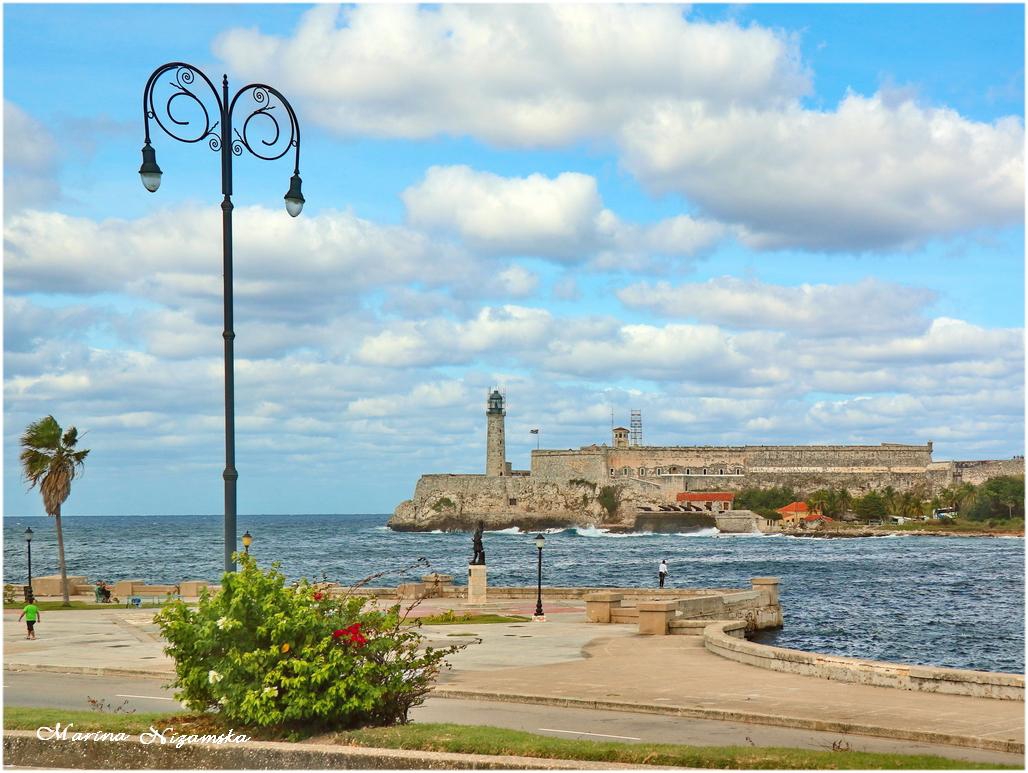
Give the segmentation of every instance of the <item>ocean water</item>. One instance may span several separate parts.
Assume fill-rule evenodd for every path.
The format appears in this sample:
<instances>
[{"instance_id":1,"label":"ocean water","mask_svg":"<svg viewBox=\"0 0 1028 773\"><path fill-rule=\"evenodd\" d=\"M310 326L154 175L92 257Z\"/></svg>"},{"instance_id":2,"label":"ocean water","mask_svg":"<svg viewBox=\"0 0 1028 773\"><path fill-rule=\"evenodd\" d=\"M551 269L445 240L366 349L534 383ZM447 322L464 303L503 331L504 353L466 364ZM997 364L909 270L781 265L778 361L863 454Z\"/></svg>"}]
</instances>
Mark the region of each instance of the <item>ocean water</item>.
<instances>
[{"instance_id":1,"label":"ocean water","mask_svg":"<svg viewBox=\"0 0 1028 773\"><path fill-rule=\"evenodd\" d=\"M547 531L543 560L543 585L655 587L659 560L668 559L671 587L748 587L751 576L780 576L785 628L761 634L760 641L817 652L890 661L994 671L1024 672L1024 538L980 538L904 537L825 539L754 535L720 535L714 528L694 534L609 534L591 527ZM248 530L255 536L251 551L260 561L278 561L289 577L326 578L346 584L383 572L371 585L394 585L432 571L451 574L462 583L472 554L470 533L397 533L386 528L387 515L239 516L238 535ZM63 517L68 573L107 581L134 577L156 584L192 579L218 580L223 552L222 516ZM33 528L33 575L57 574L56 537L50 518L9 516L4 519L4 582L24 583L26 567L25 528ZM537 554L532 537L512 529L484 534L490 585L535 585ZM431 566L404 570L423 556Z\"/></svg>"}]
</instances>

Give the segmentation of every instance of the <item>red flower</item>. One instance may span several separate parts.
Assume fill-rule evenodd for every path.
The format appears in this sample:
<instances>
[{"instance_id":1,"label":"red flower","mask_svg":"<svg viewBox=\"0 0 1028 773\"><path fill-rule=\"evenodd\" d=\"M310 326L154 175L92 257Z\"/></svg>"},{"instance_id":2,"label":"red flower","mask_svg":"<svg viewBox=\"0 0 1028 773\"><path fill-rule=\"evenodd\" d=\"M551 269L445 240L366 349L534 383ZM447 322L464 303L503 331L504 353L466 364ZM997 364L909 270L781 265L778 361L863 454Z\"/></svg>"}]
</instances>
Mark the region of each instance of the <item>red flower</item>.
<instances>
[{"instance_id":1,"label":"red flower","mask_svg":"<svg viewBox=\"0 0 1028 773\"><path fill-rule=\"evenodd\" d=\"M321 592L315 592L313 595L313 599L316 601L320 601L324 598L324 594Z\"/></svg>"},{"instance_id":2,"label":"red flower","mask_svg":"<svg viewBox=\"0 0 1028 773\"><path fill-rule=\"evenodd\" d=\"M333 632L333 638L337 639L346 638L347 643L361 647L367 644L367 639L360 631L361 627L361 623L355 623L344 629L338 629Z\"/></svg>"}]
</instances>

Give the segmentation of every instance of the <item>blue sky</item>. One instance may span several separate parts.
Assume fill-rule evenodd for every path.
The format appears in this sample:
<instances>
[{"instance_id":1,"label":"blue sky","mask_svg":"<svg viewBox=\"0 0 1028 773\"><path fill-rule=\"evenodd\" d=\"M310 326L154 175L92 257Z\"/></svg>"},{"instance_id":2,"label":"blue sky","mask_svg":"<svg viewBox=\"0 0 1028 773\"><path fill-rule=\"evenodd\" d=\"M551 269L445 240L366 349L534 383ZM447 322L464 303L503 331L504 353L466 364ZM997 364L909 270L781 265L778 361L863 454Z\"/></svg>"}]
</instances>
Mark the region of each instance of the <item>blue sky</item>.
<instances>
[{"instance_id":1,"label":"blue sky","mask_svg":"<svg viewBox=\"0 0 1028 773\"><path fill-rule=\"evenodd\" d=\"M69 514L218 513L221 506L220 203L218 155L151 131L164 177L157 195L139 185L142 86L156 66L181 59L232 85L266 81L290 98L301 123L305 210L294 222L281 207L292 166L241 156L234 163L239 502L241 513L386 512L408 496L420 472L476 472L484 465L484 398L491 385L508 390L508 457L525 468L537 426L544 446L571 447L608 440L611 408L619 424L639 407L648 443L935 442L935 459L1003 458L1023 452L1024 193L1023 182L1024 8L1017 5L382 6L33 4L4 6L5 210L5 513L39 514L42 505L18 478L17 435L27 422L49 413L84 430L93 455L67 506Z\"/></svg>"}]
</instances>

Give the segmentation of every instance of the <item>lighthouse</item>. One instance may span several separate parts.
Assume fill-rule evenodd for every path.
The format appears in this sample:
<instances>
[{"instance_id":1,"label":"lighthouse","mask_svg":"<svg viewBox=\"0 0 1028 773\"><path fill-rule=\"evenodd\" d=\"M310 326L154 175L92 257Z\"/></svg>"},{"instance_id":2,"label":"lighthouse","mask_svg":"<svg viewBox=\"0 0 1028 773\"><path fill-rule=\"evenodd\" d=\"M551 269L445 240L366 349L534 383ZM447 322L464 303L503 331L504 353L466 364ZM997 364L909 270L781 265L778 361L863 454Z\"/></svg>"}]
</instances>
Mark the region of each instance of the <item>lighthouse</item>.
<instances>
[{"instance_id":1,"label":"lighthouse","mask_svg":"<svg viewBox=\"0 0 1028 773\"><path fill-rule=\"evenodd\" d=\"M497 390L493 390L487 400L487 441L486 476L494 477L505 476L506 470L504 421L505 413L503 395Z\"/></svg>"}]
</instances>

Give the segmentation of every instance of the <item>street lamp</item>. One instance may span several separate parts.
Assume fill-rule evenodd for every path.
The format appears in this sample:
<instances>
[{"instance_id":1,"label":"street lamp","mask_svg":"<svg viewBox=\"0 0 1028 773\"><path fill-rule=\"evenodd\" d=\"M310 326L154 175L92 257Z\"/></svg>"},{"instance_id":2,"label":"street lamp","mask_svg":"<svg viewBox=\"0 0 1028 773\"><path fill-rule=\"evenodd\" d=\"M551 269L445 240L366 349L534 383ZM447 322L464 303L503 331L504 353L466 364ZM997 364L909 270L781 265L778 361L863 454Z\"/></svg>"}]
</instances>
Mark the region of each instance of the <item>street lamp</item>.
<instances>
[{"instance_id":1,"label":"street lamp","mask_svg":"<svg viewBox=\"0 0 1028 773\"><path fill-rule=\"evenodd\" d=\"M186 63L172 62L158 68L148 77L143 96L145 140L142 150L143 161L139 173L144 186L149 192L157 192L162 175L150 137L151 118L168 136L185 143L206 143L221 158L223 246L225 398L225 447L226 465L224 470L225 528L224 563L225 571L235 571L232 557L236 544L236 488L238 473L235 467L234 424L234 351L232 269L232 159L246 151L259 159L276 161L295 147L294 171L284 198L288 215L299 216L304 204L299 173L300 130L295 112L282 94L272 87L259 83L249 84L240 89L230 101L227 76L223 76L221 93L202 71ZM232 124L238 106L246 114L233 131Z\"/></svg>"},{"instance_id":2,"label":"street lamp","mask_svg":"<svg viewBox=\"0 0 1028 773\"><path fill-rule=\"evenodd\" d=\"M250 544L252 544L253 538L248 530L242 535L241 540L244 547L244 551L248 556Z\"/></svg>"},{"instance_id":3,"label":"street lamp","mask_svg":"<svg viewBox=\"0 0 1028 773\"><path fill-rule=\"evenodd\" d=\"M25 530L24 537L27 547L27 562L28 584L28 597L33 596L32 585L31 556L31 545L33 534L31 527L30 527Z\"/></svg>"},{"instance_id":4,"label":"street lamp","mask_svg":"<svg viewBox=\"0 0 1028 773\"><path fill-rule=\"evenodd\" d=\"M542 553L545 541L544 535L540 533L534 538L535 545L538 549L538 569L537 592L537 604L535 612L534 620L539 621L545 621L545 617L542 605L541 592Z\"/></svg>"}]
</instances>

